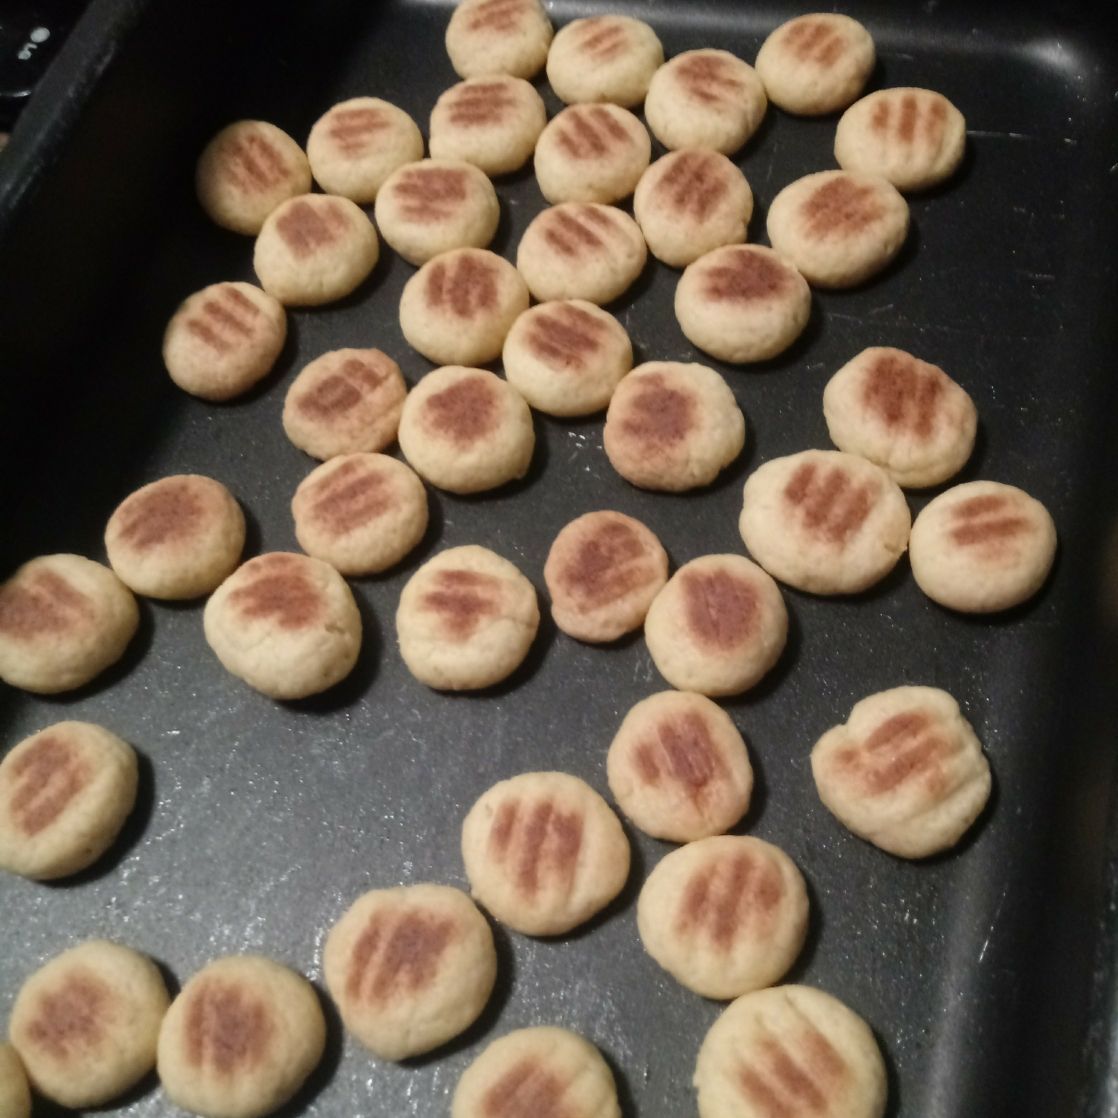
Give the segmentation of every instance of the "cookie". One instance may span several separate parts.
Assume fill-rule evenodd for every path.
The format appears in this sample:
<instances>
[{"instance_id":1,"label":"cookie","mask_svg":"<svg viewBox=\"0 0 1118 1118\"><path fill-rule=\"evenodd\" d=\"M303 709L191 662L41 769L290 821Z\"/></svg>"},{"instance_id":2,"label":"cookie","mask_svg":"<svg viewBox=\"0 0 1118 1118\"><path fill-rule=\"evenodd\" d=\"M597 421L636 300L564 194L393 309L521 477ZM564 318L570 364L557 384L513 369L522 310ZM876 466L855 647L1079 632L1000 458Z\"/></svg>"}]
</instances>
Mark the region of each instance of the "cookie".
<instances>
[{"instance_id":1,"label":"cookie","mask_svg":"<svg viewBox=\"0 0 1118 1118\"><path fill-rule=\"evenodd\" d=\"M89 722L65 721L50 726L15 745L0 761L0 868L37 880L52 880L73 874L93 864L112 844L135 804L138 775L137 757L130 746L110 731Z\"/></svg>"},{"instance_id":2,"label":"cookie","mask_svg":"<svg viewBox=\"0 0 1118 1118\"><path fill-rule=\"evenodd\" d=\"M270 372L283 347L287 334L286 313L279 301L253 285L240 282L227 282L211 285L188 297L175 312L165 331L162 350L163 361L172 380L185 391L208 401L224 401L244 393Z\"/></svg>"},{"instance_id":3,"label":"cookie","mask_svg":"<svg viewBox=\"0 0 1118 1118\"><path fill-rule=\"evenodd\" d=\"M726 712L710 700L694 692L668 691L652 695L630 708L613 739L606 758L609 787L622 813L644 832L656 838L683 843L724 833L739 822L749 808L754 777L743 738Z\"/></svg>"},{"instance_id":4,"label":"cookie","mask_svg":"<svg viewBox=\"0 0 1118 1118\"><path fill-rule=\"evenodd\" d=\"M747 549L762 567L780 581L804 591L824 595L857 593L875 584L888 574L908 545L911 517L901 490L883 469L862 458L841 452L810 450L768 461L752 473L745 483L739 528Z\"/></svg>"},{"instance_id":5,"label":"cookie","mask_svg":"<svg viewBox=\"0 0 1118 1118\"><path fill-rule=\"evenodd\" d=\"M804 331L811 314L811 292L803 276L789 261L773 250L760 245L730 245L709 251L686 267L676 289L674 304L676 317L685 336L698 348L720 360L737 365L768 360L787 350Z\"/></svg>"},{"instance_id":6,"label":"cookie","mask_svg":"<svg viewBox=\"0 0 1118 1118\"><path fill-rule=\"evenodd\" d=\"M583 300L559 300L532 307L517 318L506 338L501 358L506 378L533 408L551 415L563 417L591 415L605 408L622 378L632 369L633 350L627 331L614 316Z\"/></svg>"},{"instance_id":7,"label":"cookie","mask_svg":"<svg viewBox=\"0 0 1118 1118\"><path fill-rule=\"evenodd\" d=\"M11 1045L0 1043L0 1113L9 1118L31 1118L31 1096L26 1074L19 1056Z\"/></svg>"},{"instance_id":8,"label":"cookie","mask_svg":"<svg viewBox=\"0 0 1118 1118\"><path fill-rule=\"evenodd\" d=\"M401 298L399 313L401 330L410 345L433 363L445 365L476 365L488 363L500 355L506 335L519 314L529 307L529 292L523 278L509 262L487 250L462 247L433 257L406 283Z\"/></svg>"},{"instance_id":9,"label":"cookie","mask_svg":"<svg viewBox=\"0 0 1118 1118\"><path fill-rule=\"evenodd\" d=\"M530 410L521 396L506 382L486 370L457 366L438 368L420 380L406 400L399 428L400 447L409 463L418 474L437 487L455 493L473 493L489 490L526 475L536 443Z\"/></svg>"},{"instance_id":10,"label":"cookie","mask_svg":"<svg viewBox=\"0 0 1118 1118\"><path fill-rule=\"evenodd\" d=\"M688 147L671 153L656 161L641 177L634 196L634 214L650 250L656 258L673 267L684 267L716 247L744 242L753 208L752 192L742 172L723 155L707 149Z\"/></svg>"},{"instance_id":11,"label":"cookie","mask_svg":"<svg viewBox=\"0 0 1118 1118\"><path fill-rule=\"evenodd\" d=\"M1037 593L1046 580L1054 562L1057 538L1055 526L1046 507L1017 487L991 481L975 481L955 486L938 496L921 511L913 525L910 546L912 572L920 589L933 601L952 609L970 613L996 612L1021 604Z\"/></svg>"},{"instance_id":12,"label":"cookie","mask_svg":"<svg viewBox=\"0 0 1118 1118\"><path fill-rule=\"evenodd\" d=\"M706 366L673 362L648 362L638 367L622 380L609 403L603 437L605 450L612 466L628 481L642 488L679 493L708 484L741 453L745 440L745 422L732 391L720 375Z\"/></svg>"},{"instance_id":13,"label":"cookie","mask_svg":"<svg viewBox=\"0 0 1118 1118\"><path fill-rule=\"evenodd\" d=\"M756 685L780 658L787 638L787 614L779 588L761 568L738 554L716 554L694 559L680 567L652 603L645 621L645 635L651 657L658 670L673 687L711 696L736 695Z\"/></svg>"},{"instance_id":14,"label":"cookie","mask_svg":"<svg viewBox=\"0 0 1118 1118\"><path fill-rule=\"evenodd\" d=\"M374 203L380 187L397 168L423 158L423 139L418 127L409 115L394 105L376 98L358 97L334 105L313 126L308 139L307 154L314 178L325 192L347 198L359 204Z\"/></svg>"},{"instance_id":15,"label":"cookie","mask_svg":"<svg viewBox=\"0 0 1118 1118\"><path fill-rule=\"evenodd\" d=\"M323 954L324 980L348 1030L376 1055L387 1060L401 1060L433 1050L461 1033L476 1020L490 998L496 976L497 960L490 926L471 900L460 890L433 883L370 891L358 899L336 923L327 937Z\"/></svg>"},{"instance_id":16,"label":"cookie","mask_svg":"<svg viewBox=\"0 0 1118 1118\"><path fill-rule=\"evenodd\" d=\"M297 487L291 505L297 541L308 554L328 563L345 576L361 576L379 573L395 565L417 546L426 531L428 520L427 494L421 481L408 466L386 455L362 453L335 457L316 468Z\"/></svg>"},{"instance_id":17,"label":"cookie","mask_svg":"<svg viewBox=\"0 0 1118 1118\"><path fill-rule=\"evenodd\" d=\"M771 101L787 112L809 116L824 115L844 109L858 97L868 80L876 61L874 41L865 27L850 17L834 13L813 13L794 18L777 27L764 41L755 61L756 70Z\"/></svg>"},{"instance_id":18,"label":"cookie","mask_svg":"<svg viewBox=\"0 0 1118 1118\"><path fill-rule=\"evenodd\" d=\"M132 594L109 568L78 555L60 554L38 557L20 566L0 588L0 679L13 686L46 695L70 690L90 681L120 658L139 625L139 610Z\"/></svg>"},{"instance_id":19,"label":"cookie","mask_svg":"<svg viewBox=\"0 0 1118 1118\"><path fill-rule=\"evenodd\" d=\"M717 49L698 49L678 54L656 71L649 86L645 103L645 114L649 127L658 140L669 150L685 148L709 149L727 155L735 153L752 137L765 115L767 100L763 84L752 67L728 51Z\"/></svg>"},{"instance_id":20,"label":"cookie","mask_svg":"<svg viewBox=\"0 0 1118 1118\"><path fill-rule=\"evenodd\" d=\"M164 1092L175 1105L208 1118L259 1118L277 1109L295 1094L320 1061L325 1046L325 1023L317 996L309 983L298 973L262 956L243 955L222 958L209 963L186 983L166 1014L158 1039L158 1072Z\"/></svg>"},{"instance_id":21,"label":"cookie","mask_svg":"<svg viewBox=\"0 0 1118 1118\"><path fill-rule=\"evenodd\" d=\"M544 568L544 578L552 600L551 611L557 626L571 637L591 643L609 642L641 626L653 599L668 579L668 557L658 538L644 524L617 511L602 510L585 514L565 525L551 545Z\"/></svg>"},{"instance_id":22,"label":"cookie","mask_svg":"<svg viewBox=\"0 0 1118 1118\"><path fill-rule=\"evenodd\" d=\"M473 164L490 176L507 174L522 168L532 156L539 136L547 122L547 113L543 100L530 83L510 75L465 80L443 92L436 102L430 118L430 152L433 158L461 160Z\"/></svg>"},{"instance_id":23,"label":"cookie","mask_svg":"<svg viewBox=\"0 0 1118 1118\"><path fill-rule=\"evenodd\" d=\"M247 561L222 583L207 602L203 616L206 640L226 669L256 689L276 699L295 699L321 692L347 676L355 664L361 643L361 618L348 586L333 567L319 560L295 553L271 552Z\"/></svg>"},{"instance_id":24,"label":"cookie","mask_svg":"<svg viewBox=\"0 0 1118 1118\"><path fill-rule=\"evenodd\" d=\"M497 229L500 212L497 196L487 176L470 163L441 159L428 159L401 167L388 178L378 193L375 206L376 222L385 241L408 262L419 266L438 254L462 247L483 248L489 244Z\"/></svg>"},{"instance_id":25,"label":"cookie","mask_svg":"<svg viewBox=\"0 0 1118 1118\"><path fill-rule=\"evenodd\" d=\"M867 458L884 469L903 488L919 488L939 484L960 471L973 451L978 420L975 405L966 391L938 367L896 348L871 347L858 354L833 376L823 392L823 409L831 439L841 450Z\"/></svg>"},{"instance_id":26,"label":"cookie","mask_svg":"<svg viewBox=\"0 0 1118 1118\"><path fill-rule=\"evenodd\" d=\"M311 171L306 155L292 138L276 126L267 122L244 120L225 127L207 145L200 156L195 175L196 194L204 211L217 224L234 232L256 235L267 217L282 201L311 190Z\"/></svg>"},{"instance_id":27,"label":"cookie","mask_svg":"<svg viewBox=\"0 0 1118 1118\"><path fill-rule=\"evenodd\" d=\"M475 690L503 681L523 662L539 627L539 610L534 587L514 565L486 548L470 545L443 550L417 570L402 590L395 621L401 656L414 677L429 686L440 690Z\"/></svg>"},{"instance_id":28,"label":"cookie","mask_svg":"<svg viewBox=\"0 0 1118 1118\"><path fill-rule=\"evenodd\" d=\"M574 1032L554 1027L535 1027L514 1031L490 1043L463 1073L453 1097L450 1118L591 1118L621 1118L616 1088L610 1069L596 1048Z\"/></svg>"},{"instance_id":29,"label":"cookie","mask_svg":"<svg viewBox=\"0 0 1118 1118\"><path fill-rule=\"evenodd\" d=\"M158 967L145 955L106 940L89 940L54 957L27 979L16 998L10 1018L10 1040L21 1059L34 1091L68 1108L99 1107L125 1093L149 1073L155 1063L157 1036L170 999Z\"/></svg>"},{"instance_id":30,"label":"cookie","mask_svg":"<svg viewBox=\"0 0 1118 1118\"><path fill-rule=\"evenodd\" d=\"M379 244L374 227L363 211L347 198L329 195L305 194L283 203L265 221L254 247L253 266L263 288L282 303L291 306L316 306L335 301L351 293L368 277L379 258Z\"/></svg>"},{"instance_id":31,"label":"cookie","mask_svg":"<svg viewBox=\"0 0 1118 1118\"><path fill-rule=\"evenodd\" d=\"M245 518L234 496L220 483L205 476L189 474L165 477L136 490L117 507L108 521L104 539L108 560L116 575L135 593L159 599L175 600L190 599L210 592L238 566L245 539Z\"/></svg>"},{"instance_id":32,"label":"cookie","mask_svg":"<svg viewBox=\"0 0 1118 1118\"><path fill-rule=\"evenodd\" d=\"M522 79L534 77L544 65L553 34L552 25L542 5L536 0L461 0L450 18L445 36L445 46L455 72L464 78L486 75L508 74Z\"/></svg>"},{"instance_id":33,"label":"cookie","mask_svg":"<svg viewBox=\"0 0 1118 1118\"><path fill-rule=\"evenodd\" d=\"M291 383L286 396L283 413L284 430L295 445L313 457L325 460L338 455L381 451L394 442L407 389L397 363L380 350L345 348L323 354L308 364Z\"/></svg>"},{"instance_id":34,"label":"cookie","mask_svg":"<svg viewBox=\"0 0 1118 1118\"><path fill-rule=\"evenodd\" d=\"M834 141L835 159L844 170L883 177L903 192L921 191L939 184L951 176L962 161L966 139L966 122L959 110L944 96L931 90L916 88L891 88L874 92L851 105L839 120Z\"/></svg>"},{"instance_id":35,"label":"cookie","mask_svg":"<svg viewBox=\"0 0 1118 1118\"><path fill-rule=\"evenodd\" d=\"M664 60L663 47L652 28L641 20L619 15L605 15L573 20L556 34L547 57L546 71L548 80L556 95L565 103L610 102L625 107L637 106L644 98L653 75Z\"/></svg>"},{"instance_id":36,"label":"cookie","mask_svg":"<svg viewBox=\"0 0 1118 1118\"><path fill-rule=\"evenodd\" d=\"M845 288L859 285L884 269L898 253L908 233L909 207L898 191L883 178L844 171L827 171L811 174L792 183L780 191L770 206L767 222L768 235L774 249L787 258L812 285L825 288Z\"/></svg>"},{"instance_id":37,"label":"cookie","mask_svg":"<svg viewBox=\"0 0 1118 1118\"><path fill-rule=\"evenodd\" d=\"M629 874L630 846L617 818L602 797L581 779L562 772L527 772L495 784L477 800L465 818L462 830L462 852L473 895L501 922L522 933L537 936L561 935L586 922L618 895Z\"/></svg>"}]
</instances>

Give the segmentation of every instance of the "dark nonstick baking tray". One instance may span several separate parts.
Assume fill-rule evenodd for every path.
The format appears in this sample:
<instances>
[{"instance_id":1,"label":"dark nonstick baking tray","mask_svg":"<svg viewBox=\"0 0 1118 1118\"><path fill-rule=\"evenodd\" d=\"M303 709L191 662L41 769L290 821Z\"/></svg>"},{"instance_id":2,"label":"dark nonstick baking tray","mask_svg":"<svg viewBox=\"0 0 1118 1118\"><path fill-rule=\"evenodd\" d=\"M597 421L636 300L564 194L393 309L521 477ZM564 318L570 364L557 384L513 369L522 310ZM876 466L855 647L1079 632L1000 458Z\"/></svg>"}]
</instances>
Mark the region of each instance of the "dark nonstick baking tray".
<instances>
[{"instance_id":1,"label":"dark nonstick baking tray","mask_svg":"<svg viewBox=\"0 0 1118 1118\"><path fill-rule=\"evenodd\" d=\"M356 895L372 887L429 880L465 885L457 838L465 810L494 780L531 769L563 768L605 792L604 752L626 709L663 685L639 637L599 650L569 641L546 619L529 661L506 686L475 697L434 694L409 677L395 649L393 614L403 581L438 548L479 541L518 563L540 590L546 549L563 523L595 507L619 507L655 529L677 565L703 553L742 550L736 527L743 477L768 458L828 443L820 396L828 376L865 345L899 345L943 366L975 397L982 423L978 448L964 475L1017 483L1049 505L1061 536L1056 572L1036 601L1000 617L971 619L939 609L919 593L904 562L879 588L853 599L827 600L787 591L792 637L783 661L759 689L725 704L748 739L759 787L742 829L783 845L806 874L813 906L808 944L791 977L837 994L872 1024L889 1063L891 1116L1116 1115L1115 920L1114 736L1118 650L1115 341L1116 50L1105 19L1071 3L1017 3L996 14L946 0L906 5L853 1L843 7L871 28L881 58L872 86L925 85L945 92L968 117L969 147L962 171L945 188L912 199L913 233L899 261L884 277L852 293L817 293L806 340L762 369L724 369L750 426L746 453L709 491L681 497L639 492L620 480L603 456L601 418L571 423L538 417L535 464L525 481L479 499L431 493L432 528L418 553L387 577L354 583L365 621L365 647L352 678L316 700L277 705L229 677L203 642L200 606L144 603L142 629L120 666L78 693L46 700L0 688L2 747L61 717L101 721L135 744L143 758L140 806L109 858L76 879L52 886L0 879L0 1016L6 1015L23 978L49 956L88 936L109 936L153 954L180 983L215 955L256 950L292 964L320 984L324 933ZM399 359L410 383L430 368L402 342L395 306L411 267L386 251L371 280L339 305L290 314L291 335L274 374L246 400L212 407L176 391L159 361L162 326L183 296L211 281L251 278L251 242L211 226L192 199L192 164L208 136L239 116L272 120L300 139L330 104L357 93L383 96L425 121L437 94L455 80L441 42L450 7L430 0L274 6L95 0L30 103L0 164L0 572L42 552L76 551L101 559L103 522L128 491L167 472L202 471L228 483L246 507L251 552L296 547L287 502L312 463L285 440L279 421L286 384L310 358L339 345L377 345ZM667 1118L695 1112L691 1078L697 1046L721 1008L682 989L641 952L633 916L639 884L668 847L632 832L635 868L623 896L586 930L552 942L496 931L502 973L493 1002L477 1026L438 1054L400 1066L377 1062L344 1035L332 1010L327 1059L288 1114L389 1116L446 1114L457 1077L488 1040L517 1027L548 1022L579 1030L603 1049L617 1075L625 1115ZM811 744L864 694L903 683L933 683L955 694L985 745L996 779L991 805L959 849L920 865L895 860L842 830L816 799L807 759ZM714 44L751 59L770 28L801 10L782 4L549 4L557 25L593 10L621 10L650 20L669 53ZM739 160L758 198L750 239L764 240L764 212L780 186L830 165L834 120L797 120L774 110ZM616 308L643 359L705 360L682 338L670 309L676 274L655 263ZM504 213L495 248L509 257L542 201L530 172L497 183ZM173 1114L153 1079L120 1107L126 1115Z\"/></svg>"}]
</instances>

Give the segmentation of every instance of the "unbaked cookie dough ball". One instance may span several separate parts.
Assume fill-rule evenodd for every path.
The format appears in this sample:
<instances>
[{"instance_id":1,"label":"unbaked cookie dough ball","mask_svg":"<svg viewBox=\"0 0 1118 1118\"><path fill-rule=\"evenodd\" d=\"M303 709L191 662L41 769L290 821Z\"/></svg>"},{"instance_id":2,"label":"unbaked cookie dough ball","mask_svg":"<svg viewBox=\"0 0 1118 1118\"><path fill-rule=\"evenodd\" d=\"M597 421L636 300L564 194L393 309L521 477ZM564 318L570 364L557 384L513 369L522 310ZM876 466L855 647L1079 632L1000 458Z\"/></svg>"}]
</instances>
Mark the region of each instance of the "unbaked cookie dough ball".
<instances>
[{"instance_id":1,"label":"unbaked cookie dough ball","mask_svg":"<svg viewBox=\"0 0 1118 1118\"><path fill-rule=\"evenodd\" d=\"M31 1118L31 1096L26 1074L18 1054L10 1044L0 1043L0 1113L9 1118Z\"/></svg>"},{"instance_id":2,"label":"unbaked cookie dough ball","mask_svg":"<svg viewBox=\"0 0 1118 1118\"><path fill-rule=\"evenodd\" d=\"M556 95L565 103L596 102L611 102L624 107L634 106L643 101L653 75L664 60L663 47L652 28L641 20L619 15L604 15L574 20L556 34L547 57L547 77Z\"/></svg>"},{"instance_id":3,"label":"unbaked cookie dough ball","mask_svg":"<svg viewBox=\"0 0 1118 1118\"><path fill-rule=\"evenodd\" d=\"M553 34L551 22L539 0L461 0L450 18L445 36L445 46L455 72L464 78L486 75L508 74L522 79L534 77L545 64Z\"/></svg>"}]
</instances>

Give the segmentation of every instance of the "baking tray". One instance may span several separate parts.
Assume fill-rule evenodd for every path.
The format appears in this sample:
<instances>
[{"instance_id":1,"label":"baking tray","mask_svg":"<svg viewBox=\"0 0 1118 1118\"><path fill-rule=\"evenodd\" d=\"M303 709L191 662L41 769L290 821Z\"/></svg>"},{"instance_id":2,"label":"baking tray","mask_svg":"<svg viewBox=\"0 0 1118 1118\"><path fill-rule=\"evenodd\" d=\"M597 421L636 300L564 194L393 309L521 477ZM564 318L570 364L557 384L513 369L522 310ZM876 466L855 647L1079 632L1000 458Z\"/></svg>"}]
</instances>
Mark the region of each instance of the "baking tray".
<instances>
[{"instance_id":1,"label":"baking tray","mask_svg":"<svg viewBox=\"0 0 1118 1118\"><path fill-rule=\"evenodd\" d=\"M465 885L457 844L461 817L494 780L529 769L564 768L605 792L605 748L628 706L663 686L639 637L599 650L569 641L546 619L528 662L507 685L476 697L434 694L409 677L395 650L393 612L405 578L438 548L479 541L517 562L542 592L542 563L557 529L583 510L617 506L653 527L678 565L702 553L742 550L736 527L742 479L763 460L828 442L819 397L829 375L864 345L896 344L946 367L977 400L980 442L965 475L1018 483L1049 505L1062 541L1054 577L1035 601L1004 616L973 620L938 609L917 591L905 562L878 588L854 599L824 600L788 590L792 637L782 663L756 691L724 703L749 741L759 787L742 829L783 845L805 872L813 905L808 945L790 977L832 991L870 1021L887 1057L891 1116L1116 1115L1114 737L1118 623L1115 436L1116 52L1104 18L1072 3L1018 3L998 14L947 0L906 6L853 0L843 8L871 28L881 58L872 85L930 85L960 105L970 126L967 161L949 186L912 199L913 233L899 261L884 277L852 293L817 293L806 341L759 370L724 369L750 425L746 454L707 492L679 497L634 491L611 470L601 448L601 418L568 423L537 416L537 456L526 480L481 499L431 493L432 527L420 550L389 577L356 582L366 645L352 678L318 699L277 705L229 677L203 642L200 606L142 603L142 629L120 666L78 693L46 700L0 688L0 740L5 746L64 716L103 722L135 744L143 758L140 806L109 858L76 879L56 885L0 880L0 1015L6 1014L23 978L47 957L88 936L111 936L154 955L179 982L218 954L257 950L292 964L319 984L324 933L356 895L372 887L427 879ZM245 400L211 407L174 390L160 363L160 333L180 298L210 281L251 278L251 242L211 226L192 199L192 164L208 136L238 116L269 118L298 138L337 99L370 92L400 104L424 126L436 94L455 80L441 43L450 7L430 0L276 6L95 0L29 105L0 164L0 444L3 466L0 571L46 551L76 551L102 558L102 526L115 504L136 486L170 472L206 472L230 484L249 514L249 552L296 547L287 502L312 463L285 440L279 422L286 385L307 360L338 345L377 345L399 359L410 383L431 367L404 345L394 311L410 267L387 251L370 281L339 305L290 314L290 337L274 375ZM482 1021L440 1053L400 1066L379 1063L344 1036L332 1009L327 1059L287 1114L396 1116L445 1114L458 1075L487 1041L513 1028L548 1022L579 1030L601 1047L616 1072L626 1117L666 1118L695 1112L690 1078L699 1041L721 1008L682 989L641 952L633 915L640 882L669 847L632 832L635 869L622 897L589 927L561 940L536 941L495 929L502 974ZM937 684L956 694L985 745L996 779L991 805L958 850L920 865L897 861L847 834L817 801L807 761L811 744L865 693L907 682ZM768 30L800 10L785 4L551 3L556 24L594 10L621 10L650 20L669 52L716 44L751 60ZM763 241L765 208L781 185L830 165L834 120L795 120L774 110L739 159L758 199L750 236ZM676 274L654 263L616 309L643 359L704 360L681 336L670 309ZM508 256L542 201L530 172L498 182L504 212L495 248ZM152 1079L119 1108L127 1116L175 1113Z\"/></svg>"}]
</instances>

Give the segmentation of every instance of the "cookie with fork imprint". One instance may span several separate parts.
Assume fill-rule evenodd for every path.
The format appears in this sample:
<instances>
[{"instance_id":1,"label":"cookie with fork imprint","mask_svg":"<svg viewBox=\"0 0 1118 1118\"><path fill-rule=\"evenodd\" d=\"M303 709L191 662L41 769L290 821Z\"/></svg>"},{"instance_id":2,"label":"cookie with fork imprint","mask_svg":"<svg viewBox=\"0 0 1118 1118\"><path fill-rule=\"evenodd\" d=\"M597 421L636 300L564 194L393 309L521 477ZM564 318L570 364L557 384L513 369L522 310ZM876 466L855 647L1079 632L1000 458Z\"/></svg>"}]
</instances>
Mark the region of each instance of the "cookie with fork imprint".
<instances>
[{"instance_id":1,"label":"cookie with fork imprint","mask_svg":"<svg viewBox=\"0 0 1118 1118\"><path fill-rule=\"evenodd\" d=\"M445 46L455 72L464 78L506 74L523 79L534 77L544 65L553 36L553 28L540 0L461 0L452 14L445 35Z\"/></svg>"},{"instance_id":2,"label":"cookie with fork imprint","mask_svg":"<svg viewBox=\"0 0 1118 1118\"><path fill-rule=\"evenodd\" d=\"M0 1113L11 1118L31 1118L31 1095L25 1070L17 1052L10 1044L0 1043Z\"/></svg>"},{"instance_id":3,"label":"cookie with fork imprint","mask_svg":"<svg viewBox=\"0 0 1118 1118\"><path fill-rule=\"evenodd\" d=\"M664 61L663 47L652 28L642 20L620 15L604 15L574 20L556 34L548 54L546 69L548 80L557 96L566 103L609 102L625 107L637 106L644 98L653 75Z\"/></svg>"}]
</instances>

